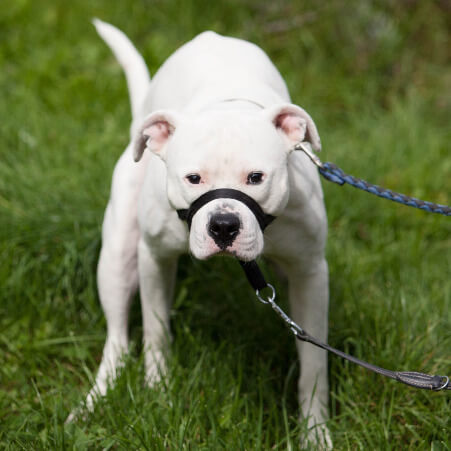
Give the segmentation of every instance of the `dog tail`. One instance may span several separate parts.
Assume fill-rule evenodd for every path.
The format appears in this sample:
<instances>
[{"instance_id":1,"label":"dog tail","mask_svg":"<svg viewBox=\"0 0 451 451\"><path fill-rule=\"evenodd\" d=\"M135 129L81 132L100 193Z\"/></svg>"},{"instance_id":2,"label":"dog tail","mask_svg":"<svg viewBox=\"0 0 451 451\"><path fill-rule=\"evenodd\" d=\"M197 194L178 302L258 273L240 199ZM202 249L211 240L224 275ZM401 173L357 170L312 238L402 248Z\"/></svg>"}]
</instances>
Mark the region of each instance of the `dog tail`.
<instances>
[{"instance_id":1,"label":"dog tail","mask_svg":"<svg viewBox=\"0 0 451 451\"><path fill-rule=\"evenodd\" d=\"M140 112L145 95L150 83L150 74L143 58L136 49L132 43L124 33L115 27L94 17L93 23L98 33L110 48L125 72L129 92L132 114L133 118L137 118Z\"/></svg>"}]
</instances>

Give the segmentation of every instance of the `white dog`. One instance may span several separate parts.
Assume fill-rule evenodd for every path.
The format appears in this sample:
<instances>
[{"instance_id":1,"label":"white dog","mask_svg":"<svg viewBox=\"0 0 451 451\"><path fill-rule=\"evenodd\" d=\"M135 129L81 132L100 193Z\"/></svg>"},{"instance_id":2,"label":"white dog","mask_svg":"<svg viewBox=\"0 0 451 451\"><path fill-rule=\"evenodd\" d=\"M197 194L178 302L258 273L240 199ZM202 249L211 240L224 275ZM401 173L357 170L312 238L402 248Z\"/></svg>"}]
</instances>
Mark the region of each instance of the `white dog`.
<instances>
[{"instance_id":1,"label":"white dog","mask_svg":"<svg viewBox=\"0 0 451 451\"><path fill-rule=\"evenodd\" d=\"M169 314L178 257L188 251L201 260L220 254L231 255L248 262L263 254L278 264L288 277L291 316L321 341L327 341L328 293L328 269L324 253L327 225L322 192L316 168L303 153L291 151L296 143L306 141L315 150L320 150L320 141L314 121L301 107L292 104L284 81L265 53L252 43L207 32L201 34L175 52L163 65L151 81L144 61L125 35L110 25L95 19L96 29L113 51L124 69L129 87L133 117L130 143L115 167L110 198L103 223L102 246L98 268L98 286L101 303L106 315L108 330L103 356L94 386L87 398L87 405L92 406L96 396L105 394L108 384L113 381L128 346L127 325L130 304L139 285L142 306L146 371L149 383L155 382L164 371L169 332ZM299 399L304 417L309 418L310 438L331 446L326 426L328 403L327 360L325 352L310 345L297 342L300 364ZM195 214L190 229L179 219L176 210L188 208L203 193L220 188L240 190L258 202L264 212L277 217L263 235L255 216L246 205L236 199L216 199L205 205Z\"/></svg>"}]
</instances>

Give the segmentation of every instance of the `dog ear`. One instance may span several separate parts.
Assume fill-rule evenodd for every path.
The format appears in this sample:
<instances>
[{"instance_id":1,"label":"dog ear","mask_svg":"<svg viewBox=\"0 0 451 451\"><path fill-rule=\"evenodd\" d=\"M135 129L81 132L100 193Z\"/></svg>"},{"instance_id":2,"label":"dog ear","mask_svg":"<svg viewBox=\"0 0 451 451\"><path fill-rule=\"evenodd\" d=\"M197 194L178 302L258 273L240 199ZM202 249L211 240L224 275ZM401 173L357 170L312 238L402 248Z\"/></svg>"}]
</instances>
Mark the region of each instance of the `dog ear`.
<instances>
[{"instance_id":1,"label":"dog ear","mask_svg":"<svg viewBox=\"0 0 451 451\"><path fill-rule=\"evenodd\" d=\"M165 158L165 150L168 139L173 135L179 121L178 115L172 112L162 111L157 111L148 115L139 129L138 135L136 138L134 148L134 160L138 162L141 158L143 153L146 148L154 153L164 160Z\"/></svg>"},{"instance_id":2,"label":"dog ear","mask_svg":"<svg viewBox=\"0 0 451 451\"><path fill-rule=\"evenodd\" d=\"M285 104L268 108L265 112L271 121L284 137L287 141L290 147L301 141L308 141L314 150L319 151L321 150L321 144L319 135L315 123L307 112L297 105L291 104Z\"/></svg>"}]
</instances>

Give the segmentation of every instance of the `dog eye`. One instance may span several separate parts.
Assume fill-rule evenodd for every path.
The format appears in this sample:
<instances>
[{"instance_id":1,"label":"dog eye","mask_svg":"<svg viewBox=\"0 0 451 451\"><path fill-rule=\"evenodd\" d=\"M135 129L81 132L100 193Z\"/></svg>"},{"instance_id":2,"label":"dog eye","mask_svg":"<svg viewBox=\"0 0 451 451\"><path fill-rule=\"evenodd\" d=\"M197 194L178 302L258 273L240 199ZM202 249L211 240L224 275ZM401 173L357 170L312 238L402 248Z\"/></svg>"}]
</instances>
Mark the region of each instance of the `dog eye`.
<instances>
[{"instance_id":1,"label":"dog eye","mask_svg":"<svg viewBox=\"0 0 451 451\"><path fill-rule=\"evenodd\" d=\"M196 174L190 174L186 176L186 179L190 182L188 183L195 184L199 184L201 180L201 179L200 175Z\"/></svg>"},{"instance_id":2,"label":"dog eye","mask_svg":"<svg viewBox=\"0 0 451 451\"><path fill-rule=\"evenodd\" d=\"M263 180L263 176L264 174L260 172L252 172L248 174L247 179L247 184L260 184Z\"/></svg>"}]
</instances>

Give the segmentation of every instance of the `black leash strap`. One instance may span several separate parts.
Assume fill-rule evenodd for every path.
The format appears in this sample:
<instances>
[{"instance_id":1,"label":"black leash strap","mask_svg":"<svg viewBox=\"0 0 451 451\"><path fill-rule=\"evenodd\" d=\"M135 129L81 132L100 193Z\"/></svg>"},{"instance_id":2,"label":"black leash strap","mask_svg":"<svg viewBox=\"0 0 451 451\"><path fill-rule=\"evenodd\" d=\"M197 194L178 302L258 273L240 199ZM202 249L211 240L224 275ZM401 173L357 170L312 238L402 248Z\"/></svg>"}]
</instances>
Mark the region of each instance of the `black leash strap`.
<instances>
[{"instance_id":1,"label":"black leash strap","mask_svg":"<svg viewBox=\"0 0 451 451\"><path fill-rule=\"evenodd\" d=\"M243 269L248 280L250 284L255 290L259 292L268 286L268 285L258 265L255 260L249 262L245 262L241 260L238 260Z\"/></svg>"},{"instance_id":2,"label":"black leash strap","mask_svg":"<svg viewBox=\"0 0 451 451\"><path fill-rule=\"evenodd\" d=\"M424 373L407 371L403 372L388 370L366 362L359 359L334 348L329 345L318 340L309 334L291 319L275 302L275 290L271 285L267 283L256 261L246 262L239 261L244 270L249 282L256 292L258 299L265 304L269 304L284 321L290 329L297 339L310 343L376 373L380 374L416 388L432 390L432 391L451 390L450 380L449 376L429 375ZM262 290L267 288L272 290L272 296L265 299L260 294Z\"/></svg>"}]
</instances>

